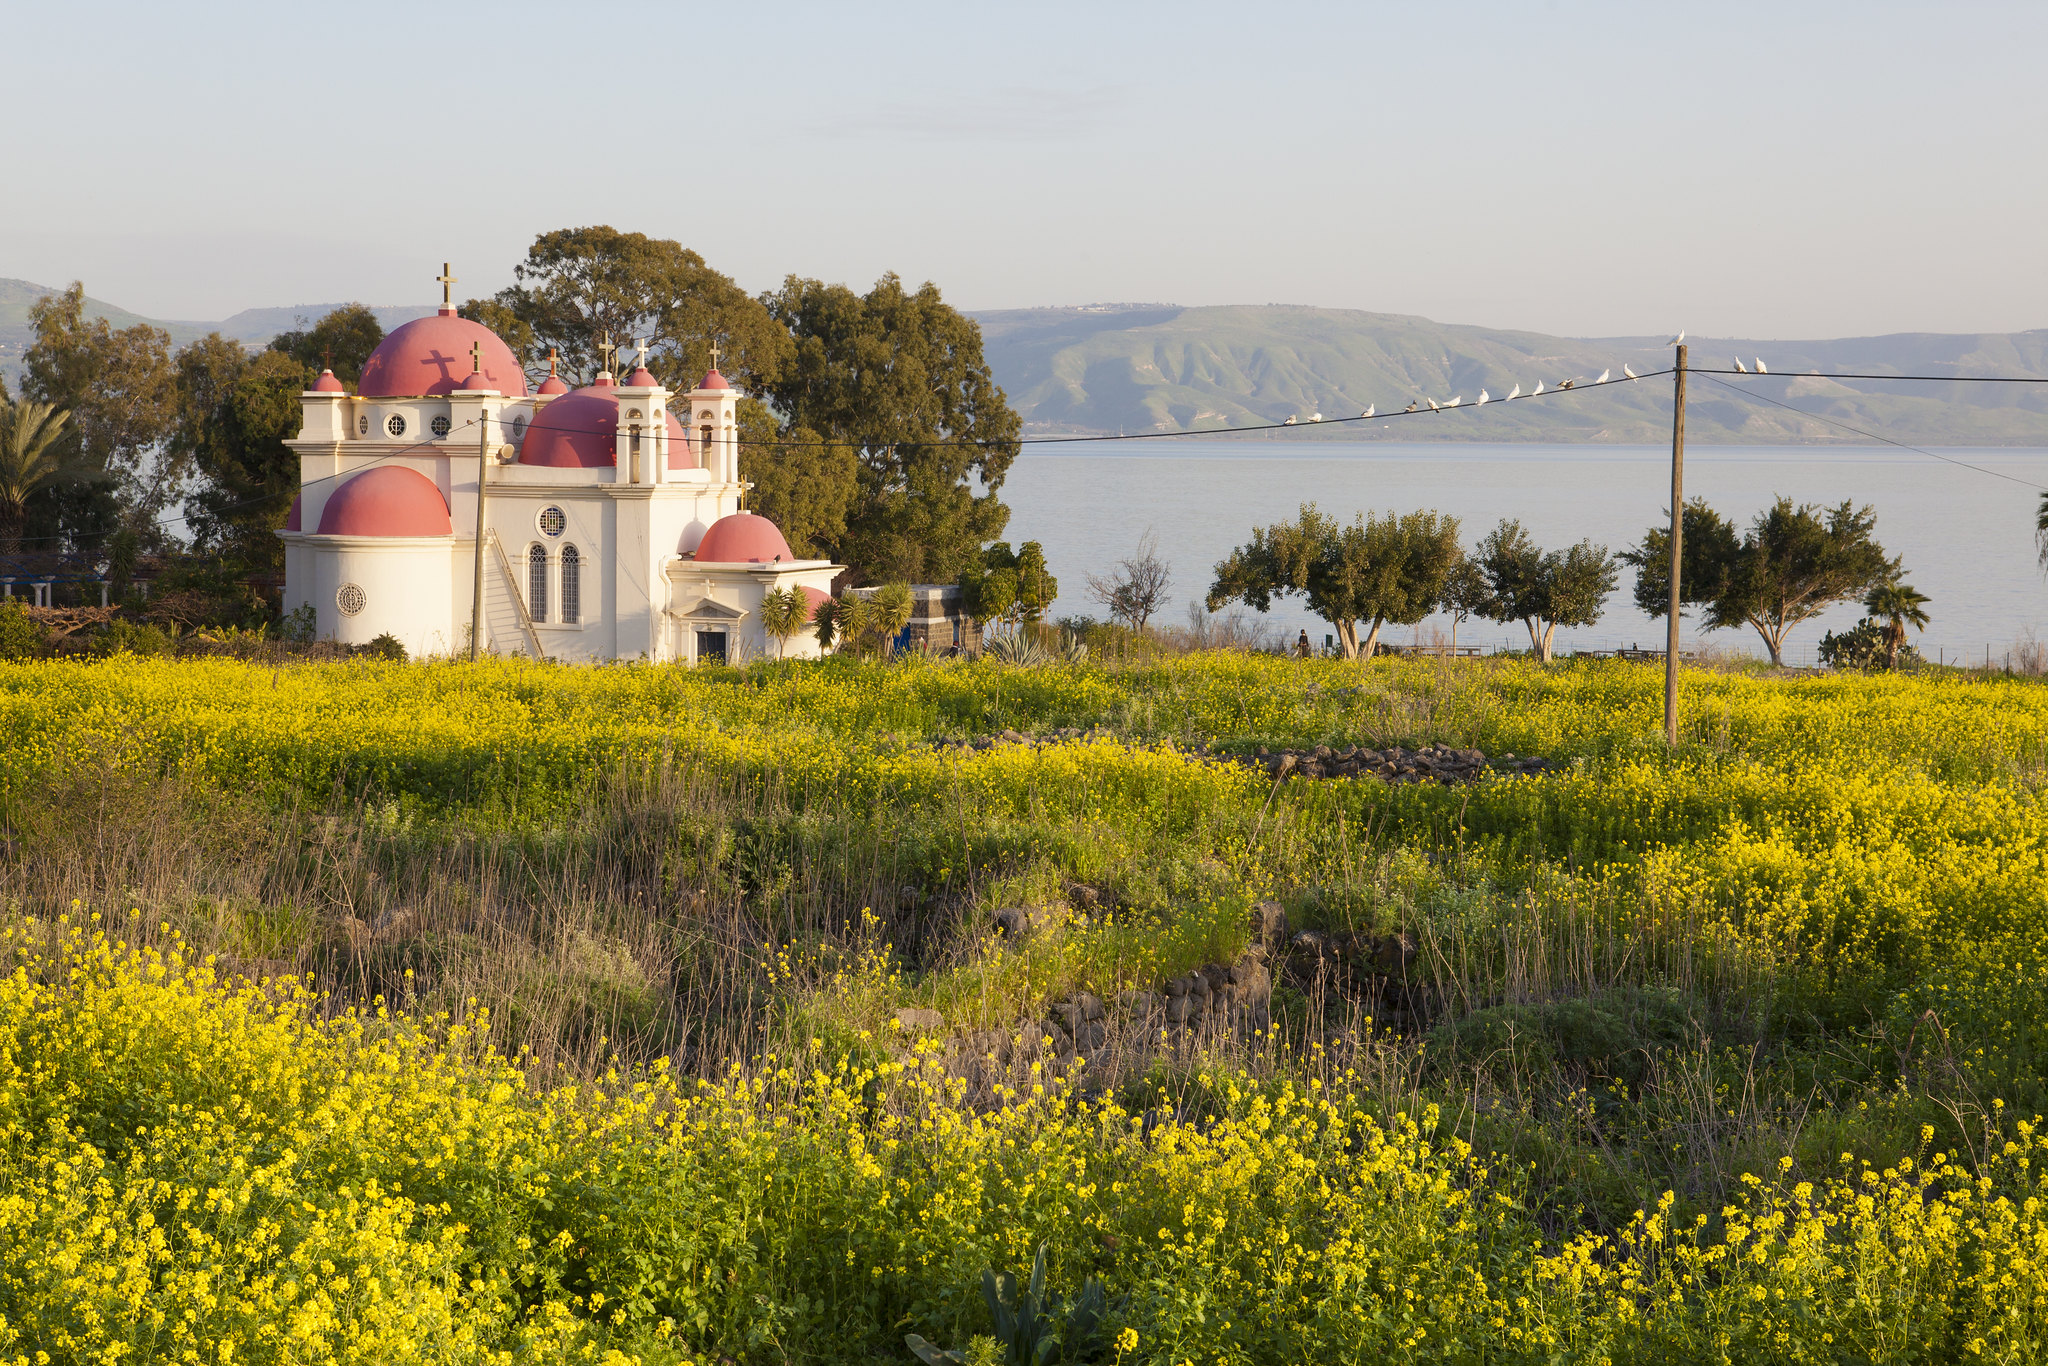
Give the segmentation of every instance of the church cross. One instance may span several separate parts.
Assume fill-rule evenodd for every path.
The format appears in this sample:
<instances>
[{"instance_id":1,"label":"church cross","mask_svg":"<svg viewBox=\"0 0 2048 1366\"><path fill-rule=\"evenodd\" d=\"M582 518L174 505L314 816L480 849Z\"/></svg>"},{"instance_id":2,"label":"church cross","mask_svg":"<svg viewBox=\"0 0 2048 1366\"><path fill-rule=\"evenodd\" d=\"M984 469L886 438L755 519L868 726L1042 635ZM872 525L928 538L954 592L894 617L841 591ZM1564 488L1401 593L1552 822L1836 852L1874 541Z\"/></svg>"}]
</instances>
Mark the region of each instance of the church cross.
<instances>
[{"instance_id":1,"label":"church cross","mask_svg":"<svg viewBox=\"0 0 2048 1366\"><path fill-rule=\"evenodd\" d=\"M434 278L443 285L444 293L443 308L452 308L451 288L453 283L457 283L457 277L453 277L450 263L444 261L443 274Z\"/></svg>"},{"instance_id":2,"label":"church cross","mask_svg":"<svg viewBox=\"0 0 2048 1366\"><path fill-rule=\"evenodd\" d=\"M601 369L610 373L612 366L612 359L618 349L607 336L599 340L596 347L601 360Z\"/></svg>"},{"instance_id":3,"label":"church cross","mask_svg":"<svg viewBox=\"0 0 2048 1366\"><path fill-rule=\"evenodd\" d=\"M470 351L473 363L473 372L481 374L481 349L480 342L473 342Z\"/></svg>"},{"instance_id":4,"label":"church cross","mask_svg":"<svg viewBox=\"0 0 2048 1366\"><path fill-rule=\"evenodd\" d=\"M710 353L713 371L717 369L721 356L721 350L715 339L710 348Z\"/></svg>"},{"instance_id":5,"label":"church cross","mask_svg":"<svg viewBox=\"0 0 2048 1366\"><path fill-rule=\"evenodd\" d=\"M639 338L636 343L638 358L637 363L639 368L644 368L646 356L649 349L647 339Z\"/></svg>"},{"instance_id":6,"label":"church cross","mask_svg":"<svg viewBox=\"0 0 2048 1366\"><path fill-rule=\"evenodd\" d=\"M549 373L550 378L556 377L557 371L557 349L551 346L548 353L550 366Z\"/></svg>"}]
</instances>

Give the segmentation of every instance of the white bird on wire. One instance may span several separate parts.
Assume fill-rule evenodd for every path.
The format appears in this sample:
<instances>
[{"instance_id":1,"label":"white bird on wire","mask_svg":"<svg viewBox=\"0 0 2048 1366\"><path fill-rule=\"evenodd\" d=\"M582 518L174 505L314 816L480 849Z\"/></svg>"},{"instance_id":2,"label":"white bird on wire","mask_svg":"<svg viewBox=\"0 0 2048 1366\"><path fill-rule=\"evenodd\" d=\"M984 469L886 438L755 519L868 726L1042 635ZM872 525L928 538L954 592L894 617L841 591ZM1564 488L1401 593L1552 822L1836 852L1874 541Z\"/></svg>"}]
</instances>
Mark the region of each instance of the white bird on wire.
<instances>
[{"instance_id":1,"label":"white bird on wire","mask_svg":"<svg viewBox=\"0 0 2048 1366\"><path fill-rule=\"evenodd\" d=\"M1361 419L1369 419L1375 415L1376 404L1370 406L1360 414Z\"/></svg>"},{"instance_id":2,"label":"white bird on wire","mask_svg":"<svg viewBox=\"0 0 2048 1366\"><path fill-rule=\"evenodd\" d=\"M1312 414L1309 421L1313 423L1320 423L1323 419L1323 415L1318 411Z\"/></svg>"},{"instance_id":3,"label":"white bird on wire","mask_svg":"<svg viewBox=\"0 0 2048 1366\"><path fill-rule=\"evenodd\" d=\"M1766 364L1759 358L1755 358L1755 365L1757 373L1762 374L1769 374Z\"/></svg>"},{"instance_id":4,"label":"white bird on wire","mask_svg":"<svg viewBox=\"0 0 2048 1366\"><path fill-rule=\"evenodd\" d=\"M1508 400L1513 400L1521 395L1521 388L1518 381L1510 393L1507 397Z\"/></svg>"},{"instance_id":5,"label":"white bird on wire","mask_svg":"<svg viewBox=\"0 0 2048 1366\"><path fill-rule=\"evenodd\" d=\"M1538 381L1534 389L1531 393L1531 397L1537 396L1544 392L1545 387L1542 381Z\"/></svg>"},{"instance_id":6,"label":"white bird on wire","mask_svg":"<svg viewBox=\"0 0 2048 1366\"><path fill-rule=\"evenodd\" d=\"M1602 373L1595 382L1597 384L1605 384L1609 382L1612 373L1611 369L1603 369Z\"/></svg>"},{"instance_id":7,"label":"white bird on wire","mask_svg":"<svg viewBox=\"0 0 2048 1366\"><path fill-rule=\"evenodd\" d=\"M1634 380L1638 377L1631 367L1625 363L1623 367L1624 376L1629 380Z\"/></svg>"},{"instance_id":8,"label":"white bird on wire","mask_svg":"<svg viewBox=\"0 0 2048 1366\"><path fill-rule=\"evenodd\" d=\"M1738 356L1732 359L1737 373L1748 374L1749 372Z\"/></svg>"},{"instance_id":9,"label":"white bird on wire","mask_svg":"<svg viewBox=\"0 0 2048 1366\"><path fill-rule=\"evenodd\" d=\"M1669 346L1675 346L1684 342L1686 334L1685 330L1682 329L1676 336L1665 344Z\"/></svg>"},{"instance_id":10,"label":"white bird on wire","mask_svg":"<svg viewBox=\"0 0 2048 1366\"><path fill-rule=\"evenodd\" d=\"M1434 412L1441 411L1440 405L1432 398L1425 396L1425 400L1430 408Z\"/></svg>"},{"instance_id":11,"label":"white bird on wire","mask_svg":"<svg viewBox=\"0 0 2048 1366\"><path fill-rule=\"evenodd\" d=\"M1286 420L1284 425L1295 425L1298 421L1298 415L1291 414Z\"/></svg>"},{"instance_id":12,"label":"white bird on wire","mask_svg":"<svg viewBox=\"0 0 2048 1366\"><path fill-rule=\"evenodd\" d=\"M1454 408L1461 405L1462 399L1462 395L1456 396L1446 402L1445 407L1450 408Z\"/></svg>"},{"instance_id":13,"label":"white bird on wire","mask_svg":"<svg viewBox=\"0 0 2048 1366\"><path fill-rule=\"evenodd\" d=\"M1489 393L1483 388L1476 401L1476 405L1483 405L1491 401Z\"/></svg>"}]
</instances>

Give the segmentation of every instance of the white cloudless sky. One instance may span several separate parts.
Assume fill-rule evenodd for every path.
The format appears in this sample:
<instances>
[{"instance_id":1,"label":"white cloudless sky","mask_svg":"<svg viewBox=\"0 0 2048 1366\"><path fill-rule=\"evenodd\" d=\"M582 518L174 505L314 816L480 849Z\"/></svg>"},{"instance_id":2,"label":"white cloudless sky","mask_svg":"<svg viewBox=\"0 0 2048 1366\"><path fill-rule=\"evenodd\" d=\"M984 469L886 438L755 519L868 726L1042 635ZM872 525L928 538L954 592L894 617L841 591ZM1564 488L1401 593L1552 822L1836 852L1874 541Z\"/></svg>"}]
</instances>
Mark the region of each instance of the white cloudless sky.
<instances>
[{"instance_id":1,"label":"white cloudless sky","mask_svg":"<svg viewBox=\"0 0 2048 1366\"><path fill-rule=\"evenodd\" d=\"M430 303L442 260L453 260L463 296L501 288L537 231L596 222L680 240L753 291L793 273L865 286L885 271L934 282L967 309L1117 301L1319 304L1577 335L1663 332L1792 338L1913 330L2019 330L2048 324L2048 3L1366 4L522 4L9 4L0 10L9 52L0 275L67 284L148 316L211 320L247 307L348 300Z\"/></svg>"}]
</instances>

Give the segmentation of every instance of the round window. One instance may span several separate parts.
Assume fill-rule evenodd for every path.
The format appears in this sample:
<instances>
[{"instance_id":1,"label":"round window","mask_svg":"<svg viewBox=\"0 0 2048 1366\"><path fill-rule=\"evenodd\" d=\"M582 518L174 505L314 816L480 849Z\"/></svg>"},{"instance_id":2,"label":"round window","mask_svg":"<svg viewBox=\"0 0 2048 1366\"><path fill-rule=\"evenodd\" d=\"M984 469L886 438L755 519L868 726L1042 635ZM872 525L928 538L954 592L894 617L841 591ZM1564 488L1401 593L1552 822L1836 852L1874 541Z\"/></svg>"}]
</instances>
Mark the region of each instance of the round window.
<instances>
[{"instance_id":1,"label":"round window","mask_svg":"<svg viewBox=\"0 0 2048 1366\"><path fill-rule=\"evenodd\" d=\"M544 509L539 515L538 524L541 531L551 537L559 537L566 530L566 515L558 506L551 506Z\"/></svg>"},{"instance_id":2,"label":"round window","mask_svg":"<svg viewBox=\"0 0 2048 1366\"><path fill-rule=\"evenodd\" d=\"M369 424L369 417L365 414L358 417L359 435L367 435Z\"/></svg>"},{"instance_id":3,"label":"round window","mask_svg":"<svg viewBox=\"0 0 2048 1366\"><path fill-rule=\"evenodd\" d=\"M512 431L515 441L522 440L527 426L527 422L524 414L515 416L512 423Z\"/></svg>"},{"instance_id":4,"label":"round window","mask_svg":"<svg viewBox=\"0 0 2048 1366\"><path fill-rule=\"evenodd\" d=\"M343 615L352 617L360 613L366 605L366 595L360 586L352 582L341 585L336 594L336 605Z\"/></svg>"},{"instance_id":5,"label":"round window","mask_svg":"<svg viewBox=\"0 0 2048 1366\"><path fill-rule=\"evenodd\" d=\"M392 414L386 422L386 429L392 437L402 437L406 430L406 420L402 415Z\"/></svg>"},{"instance_id":6,"label":"round window","mask_svg":"<svg viewBox=\"0 0 2048 1366\"><path fill-rule=\"evenodd\" d=\"M431 421L431 428L435 436L439 437L447 435L450 429L450 419L445 415L437 415Z\"/></svg>"}]
</instances>

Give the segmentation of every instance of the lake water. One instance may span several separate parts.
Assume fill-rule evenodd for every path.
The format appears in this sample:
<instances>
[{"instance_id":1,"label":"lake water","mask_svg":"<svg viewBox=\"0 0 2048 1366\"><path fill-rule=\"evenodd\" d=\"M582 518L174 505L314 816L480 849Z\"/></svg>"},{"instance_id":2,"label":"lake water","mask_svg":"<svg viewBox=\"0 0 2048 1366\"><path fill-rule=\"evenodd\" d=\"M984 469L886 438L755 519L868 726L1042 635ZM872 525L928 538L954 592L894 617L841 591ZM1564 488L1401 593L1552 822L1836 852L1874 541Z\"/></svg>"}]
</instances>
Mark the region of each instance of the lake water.
<instances>
[{"instance_id":1,"label":"lake water","mask_svg":"<svg viewBox=\"0 0 2048 1366\"><path fill-rule=\"evenodd\" d=\"M1517 517L1546 550L1588 537L1615 550L1638 543L1646 527L1664 521L1669 489L1668 447L1188 439L1025 448L1001 492L1013 512L1006 539L1041 541L1062 590L1055 615L1105 614L1086 594L1086 573L1106 573L1151 529L1174 573L1166 622L1182 621L1188 602L1205 594L1215 565L1258 526L1291 519L1305 500L1347 521L1355 511L1433 508L1459 517L1468 547L1504 517ZM1743 526L1780 493L1800 502L1872 504L1879 541L1903 562L1907 581L1931 598L1932 623L1919 642L1927 655L1999 660L2015 642L2048 635L2048 594L2033 544L2038 491L2048 487L2048 449L1944 449L1940 453L2026 482L2021 483L1888 447L1688 447L1685 487ZM1664 627L1635 610L1632 570L1627 568L1597 625L1557 633L1561 647L1661 646ZM1810 663L1823 632L1853 624L1863 613L1845 603L1794 629L1785 650L1789 663ZM1527 648L1524 628L1467 620L1458 642ZM1289 639L1303 626L1318 643L1329 630L1292 599L1268 617ZM1705 643L1762 653L1758 636L1747 628L1706 633ZM1413 639L1411 628L1388 628L1392 640ZM1434 618L1421 631L1448 630L1448 619Z\"/></svg>"}]
</instances>

